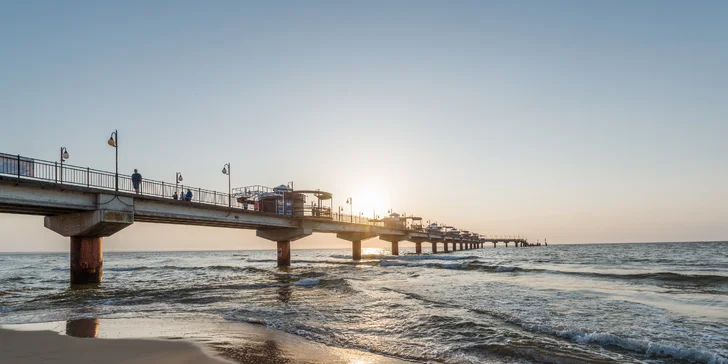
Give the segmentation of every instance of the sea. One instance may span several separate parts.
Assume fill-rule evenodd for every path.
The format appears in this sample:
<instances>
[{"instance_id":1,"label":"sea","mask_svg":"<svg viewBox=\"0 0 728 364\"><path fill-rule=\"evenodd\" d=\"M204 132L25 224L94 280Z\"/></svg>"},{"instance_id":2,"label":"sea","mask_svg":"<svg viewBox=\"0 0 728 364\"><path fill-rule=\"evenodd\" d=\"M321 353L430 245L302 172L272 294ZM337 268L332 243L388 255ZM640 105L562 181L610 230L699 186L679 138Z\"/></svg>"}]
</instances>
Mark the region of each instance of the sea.
<instances>
[{"instance_id":1,"label":"sea","mask_svg":"<svg viewBox=\"0 0 728 364\"><path fill-rule=\"evenodd\" d=\"M521 248L487 245L482 249L432 254L425 247L423 255L414 255L414 247L402 242L399 257L379 248L364 248L364 260L353 262L350 249L304 250L292 250L292 267L277 269L274 251L105 252L103 284L83 287L69 286L69 254L0 254L0 326L97 318L213 317L222 321L260 325L333 347L361 350L406 361L438 363L728 363L728 242L676 243L557 245Z\"/></svg>"}]
</instances>

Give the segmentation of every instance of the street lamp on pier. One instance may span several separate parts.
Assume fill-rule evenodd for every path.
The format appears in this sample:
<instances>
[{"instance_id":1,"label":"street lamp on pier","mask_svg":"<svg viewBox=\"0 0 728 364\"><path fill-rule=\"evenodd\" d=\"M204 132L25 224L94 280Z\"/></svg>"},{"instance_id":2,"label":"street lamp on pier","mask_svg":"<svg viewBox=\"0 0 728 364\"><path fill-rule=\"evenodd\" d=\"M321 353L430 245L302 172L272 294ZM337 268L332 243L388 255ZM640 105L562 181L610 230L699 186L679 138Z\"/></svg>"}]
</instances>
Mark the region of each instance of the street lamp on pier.
<instances>
[{"instance_id":1,"label":"street lamp on pier","mask_svg":"<svg viewBox=\"0 0 728 364\"><path fill-rule=\"evenodd\" d=\"M62 184L63 180L63 163L65 160L70 158L68 151L67 151L66 147L61 147L60 150L60 181Z\"/></svg>"},{"instance_id":2,"label":"street lamp on pier","mask_svg":"<svg viewBox=\"0 0 728 364\"><path fill-rule=\"evenodd\" d=\"M350 222L353 223L353 201L352 197L349 197L346 202L346 203L350 205Z\"/></svg>"},{"instance_id":3,"label":"street lamp on pier","mask_svg":"<svg viewBox=\"0 0 728 364\"><path fill-rule=\"evenodd\" d=\"M176 172L175 183L175 193L178 192L178 184L183 181L183 178L181 172Z\"/></svg>"},{"instance_id":4,"label":"street lamp on pier","mask_svg":"<svg viewBox=\"0 0 728 364\"><path fill-rule=\"evenodd\" d=\"M119 185L118 187L119 182L118 167L118 129L113 132L112 132L110 137L107 143L111 146L115 148L116 152L115 153L116 156L115 161L116 166L115 179L115 191L119 192Z\"/></svg>"},{"instance_id":5,"label":"street lamp on pier","mask_svg":"<svg viewBox=\"0 0 728 364\"><path fill-rule=\"evenodd\" d=\"M228 193L229 201L229 207L231 207L231 169L230 162L226 163L228 164L225 164L222 170L222 173L226 175L228 175L229 189L229 195Z\"/></svg>"}]
</instances>

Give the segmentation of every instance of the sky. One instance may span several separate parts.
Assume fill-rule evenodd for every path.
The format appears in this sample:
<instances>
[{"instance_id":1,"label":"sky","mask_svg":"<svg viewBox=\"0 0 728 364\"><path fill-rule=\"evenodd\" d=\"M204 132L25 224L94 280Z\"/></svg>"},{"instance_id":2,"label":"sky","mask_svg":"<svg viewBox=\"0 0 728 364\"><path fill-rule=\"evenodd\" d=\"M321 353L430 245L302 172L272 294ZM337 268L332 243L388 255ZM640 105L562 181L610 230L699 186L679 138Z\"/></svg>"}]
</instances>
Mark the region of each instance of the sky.
<instances>
[{"instance_id":1,"label":"sky","mask_svg":"<svg viewBox=\"0 0 728 364\"><path fill-rule=\"evenodd\" d=\"M721 1L462 1L324 1L216 2L154 1L97 2L7 1L0 5L0 152L57 161L60 147L68 148L70 164L114 171L114 150L106 144L111 132L119 129L119 171L130 175L136 167L145 178L172 182L178 171L191 186L227 191L227 177L220 172L224 163L231 162L233 186L294 184L298 188L332 191L336 207L352 196L354 213L379 214L391 209L485 234L519 234L533 240L547 238L551 244L728 240L728 3ZM257 238L254 231L137 223L104 240L105 250L273 249L273 243ZM69 240L43 228L42 217L0 215L0 251L66 251ZM293 243L292 248L348 248L350 243L328 235L317 234ZM388 246L376 239L363 242L365 246Z\"/></svg>"}]
</instances>

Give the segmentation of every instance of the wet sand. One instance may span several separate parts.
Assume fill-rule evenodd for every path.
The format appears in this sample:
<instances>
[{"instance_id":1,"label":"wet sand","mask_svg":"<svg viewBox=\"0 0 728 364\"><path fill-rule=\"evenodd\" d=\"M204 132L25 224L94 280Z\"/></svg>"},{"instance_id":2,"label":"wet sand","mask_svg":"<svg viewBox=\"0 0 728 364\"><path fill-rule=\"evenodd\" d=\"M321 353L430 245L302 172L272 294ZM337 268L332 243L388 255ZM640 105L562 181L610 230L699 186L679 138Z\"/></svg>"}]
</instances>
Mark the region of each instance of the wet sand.
<instances>
[{"instance_id":1,"label":"wet sand","mask_svg":"<svg viewBox=\"0 0 728 364\"><path fill-rule=\"evenodd\" d=\"M25 363L75 364L94 363L185 363L216 364L226 363L297 364L346 363L399 364L403 361L358 350L336 348L309 341L297 336L251 324L209 321L204 318L175 318L162 319L85 319L62 322L3 326L0 330L0 362L8 364Z\"/></svg>"}]
</instances>

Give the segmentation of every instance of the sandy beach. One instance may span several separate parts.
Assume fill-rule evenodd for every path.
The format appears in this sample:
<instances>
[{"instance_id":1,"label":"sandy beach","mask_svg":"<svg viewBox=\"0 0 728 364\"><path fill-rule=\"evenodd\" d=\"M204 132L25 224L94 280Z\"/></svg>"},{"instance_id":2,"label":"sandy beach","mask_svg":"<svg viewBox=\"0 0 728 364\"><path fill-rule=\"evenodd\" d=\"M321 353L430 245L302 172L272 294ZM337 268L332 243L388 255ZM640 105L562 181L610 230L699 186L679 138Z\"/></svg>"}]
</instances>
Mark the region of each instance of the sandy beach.
<instances>
[{"instance_id":1,"label":"sandy beach","mask_svg":"<svg viewBox=\"0 0 728 364\"><path fill-rule=\"evenodd\" d=\"M368 363L374 364L403 363L403 361L357 350L334 348L306 340L296 336L250 324L221 322L207 322L202 318L136 319L99 319L93 318L61 322L53 322L37 324L9 325L0 327L0 362L7 364L23 364L46 363L51 364L82 363L180 363L214 364L229 363L260 363L264 364L285 363Z\"/></svg>"}]
</instances>

